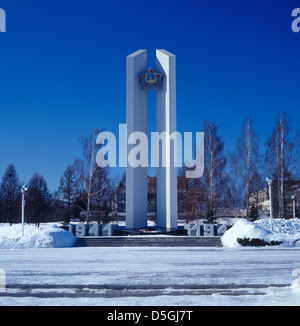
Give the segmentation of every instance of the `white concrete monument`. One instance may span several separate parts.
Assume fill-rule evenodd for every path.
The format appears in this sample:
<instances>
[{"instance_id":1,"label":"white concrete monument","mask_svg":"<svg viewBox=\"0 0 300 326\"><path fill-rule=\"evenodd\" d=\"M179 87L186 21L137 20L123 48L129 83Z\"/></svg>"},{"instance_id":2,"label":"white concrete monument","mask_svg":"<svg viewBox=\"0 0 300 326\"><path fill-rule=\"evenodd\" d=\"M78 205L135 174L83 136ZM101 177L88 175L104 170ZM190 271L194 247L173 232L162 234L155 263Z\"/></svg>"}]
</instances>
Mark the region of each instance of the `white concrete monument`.
<instances>
[{"instance_id":1,"label":"white concrete monument","mask_svg":"<svg viewBox=\"0 0 300 326\"><path fill-rule=\"evenodd\" d=\"M157 131L160 135L165 134L165 137L159 137L160 141L159 156L157 168L157 225L159 229L169 231L177 229L178 220L177 213L177 169L174 160L174 155L175 145L170 142L170 135L176 131L176 56L164 50L156 50L156 72L151 67L147 70L147 54L146 50L140 50L127 57L127 93L126 106L127 134L129 135L133 132L142 132L147 135L147 89L156 89L157 121ZM147 227L147 203L148 199L147 188L147 167L133 167L127 164L126 173L126 229L135 229ZM128 142L127 153L129 153L131 149L135 144Z\"/></svg>"}]
</instances>

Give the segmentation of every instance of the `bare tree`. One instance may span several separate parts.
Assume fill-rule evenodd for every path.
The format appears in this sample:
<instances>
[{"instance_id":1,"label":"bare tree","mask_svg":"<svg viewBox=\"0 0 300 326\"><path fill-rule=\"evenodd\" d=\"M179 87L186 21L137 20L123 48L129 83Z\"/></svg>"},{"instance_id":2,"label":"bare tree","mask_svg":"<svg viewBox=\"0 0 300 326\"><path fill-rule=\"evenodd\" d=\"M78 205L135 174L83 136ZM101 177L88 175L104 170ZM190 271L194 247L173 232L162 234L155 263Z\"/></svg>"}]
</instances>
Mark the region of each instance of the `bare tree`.
<instances>
[{"instance_id":1,"label":"bare tree","mask_svg":"<svg viewBox=\"0 0 300 326\"><path fill-rule=\"evenodd\" d=\"M28 190L26 194L26 204L25 208L29 214L31 220L39 227L41 221L46 221L46 218L50 216L51 210L51 201L52 197L48 189L47 182L44 177L36 173L35 173L30 180L28 184Z\"/></svg>"},{"instance_id":2,"label":"bare tree","mask_svg":"<svg viewBox=\"0 0 300 326\"><path fill-rule=\"evenodd\" d=\"M222 200L222 189L224 186L224 178L226 175L225 171L226 163L226 158L224 154L224 143L222 139L218 134L218 127L214 121L205 121L203 130L205 135L204 142L204 149L205 147L204 158L205 163L204 174L201 180L204 185L203 190L204 188L205 196L207 201L207 205L206 209L211 215L219 207Z\"/></svg>"},{"instance_id":3,"label":"bare tree","mask_svg":"<svg viewBox=\"0 0 300 326\"><path fill-rule=\"evenodd\" d=\"M238 191L242 206L249 210L249 203L250 195L258 190L262 187L263 183L262 178L258 170L259 155L258 146L257 135L253 127L253 123L251 117L249 117L243 121L241 132L236 144L236 148L234 152L230 154L230 159L232 174L236 182L236 187Z\"/></svg>"},{"instance_id":4,"label":"bare tree","mask_svg":"<svg viewBox=\"0 0 300 326\"><path fill-rule=\"evenodd\" d=\"M200 179L196 179L186 178L185 175L187 169L188 168L184 167L179 170L178 183L177 182L178 193L178 212L181 217L185 219L186 223L192 220L198 219L201 214L201 208L204 202L204 198L202 188L202 184L200 183Z\"/></svg>"},{"instance_id":5,"label":"bare tree","mask_svg":"<svg viewBox=\"0 0 300 326\"><path fill-rule=\"evenodd\" d=\"M300 159L300 125L296 132L296 142L295 140L296 146L295 167L296 173L299 179L300 177L300 169L299 165Z\"/></svg>"},{"instance_id":6,"label":"bare tree","mask_svg":"<svg viewBox=\"0 0 300 326\"><path fill-rule=\"evenodd\" d=\"M77 158L75 161L75 166L77 175L77 179L82 188L85 195L86 213L86 220L88 224L90 219L90 214L92 202L95 196L102 192L104 188L108 186L108 181L104 184L98 185L97 187L98 177L101 169L98 165L96 161L96 155L101 146L96 143L97 136L102 131L98 128L94 128L94 129L90 135L81 137L80 142L82 149L82 158Z\"/></svg>"},{"instance_id":7,"label":"bare tree","mask_svg":"<svg viewBox=\"0 0 300 326\"><path fill-rule=\"evenodd\" d=\"M21 202L20 191L21 185L15 168L13 164L10 164L7 168L2 178L0 186L0 212L2 217L5 222L9 222L11 226L12 222L16 222L19 216Z\"/></svg>"},{"instance_id":8,"label":"bare tree","mask_svg":"<svg viewBox=\"0 0 300 326\"><path fill-rule=\"evenodd\" d=\"M112 179L112 185L113 183L116 190L113 195L113 206L116 208L112 209L116 211L114 212L117 213L118 209L123 212L126 212L126 172L124 172L121 176L117 177L115 177L113 181ZM152 207L150 207L149 211L151 211Z\"/></svg>"},{"instance_id":9,"label":"bare tree","mask_svg":"<svg viewBox=\"0 0 300 326\"><path fill-rule=\"evenodd\" d=\"M64 172L60 180L59 188L58 189L58 193L59 199L62 203L64 207L63 212L65 222L69 222L71 217L72 217L72 212L76 198L78 194L79 189L78 188L78 184L76 178L75 168L73 163L73 166L69 165Z\"/></svg>"},{"instance_id":10,"label":"bare tree","mask_svg":"<svg viewBox=\"0 0 300 326\"><path fill-rule=\"evenodd\" d=\"M108 168L98 168L95 174L93 185L93 190L94 196L91 197L91 207L99 223L105 219L106 223L108 220L108 212L111 211L111 205L113 198L113 189L109 181Z\"/></svg>"},{"instance_id":11,"label":"bare tree","mask_svg":"<svg viewBox=\"0 0 300 326\"><path fill-rule=\"evenodd\" d=\"M274 195L276 201L278 205L278 218L284 218L285 212L285 181L290 180L292 176L291 169L291 165L293 145L290 141L289 136L289 124L288 117L284 111L276 122L271 135L268 139L266 145L266 156L265 160L268 165L269 169L275 183L273 188L277 190Z\"/></svg>"}]
</instances>

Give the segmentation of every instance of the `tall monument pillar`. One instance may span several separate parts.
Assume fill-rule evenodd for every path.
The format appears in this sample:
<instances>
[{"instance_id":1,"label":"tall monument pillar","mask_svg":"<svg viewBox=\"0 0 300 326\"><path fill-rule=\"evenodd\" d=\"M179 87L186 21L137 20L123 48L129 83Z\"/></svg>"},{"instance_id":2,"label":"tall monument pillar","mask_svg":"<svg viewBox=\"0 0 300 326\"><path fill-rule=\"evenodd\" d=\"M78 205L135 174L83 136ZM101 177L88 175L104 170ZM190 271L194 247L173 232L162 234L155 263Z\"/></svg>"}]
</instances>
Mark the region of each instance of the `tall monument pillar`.
<instances>
[{"instance_id":1,"label":"tall monument pillar","mask_svg":"<svg viewBox=\"0 0 300 326\"><path fill-rule=\"evenodd\" d=\"M153 71L151 67L147 70L147 57L146 50L140 50L127 57L127 99L126 106L127 134L138 131L147 134L147 89L157 89L157 112L156 116L157 120L157 132L169 135L176 131L176 56L164 50L156 50L156 71ZM175 145L171 144L170 137L163 137L160 142L159 159L157 170L157 228L169 231L173 229L177 229L178 220L177 213L177 170L174 158ZM127 161L126 176L126 229L135 229L147 226L147 204L148 199L147 186L147 167L131 167ZM127 154L129 153L134 144L127 146Z\"/></svg>"},{"instance_id":2,"label":"tall monument pillar","mask_svg":"<svg viewBox=\"0 0 300 326\"><path fill-rule=\"evenodd\" d=\"M134 132L142 132L147 134L147 91L142 88L138 76L142 72L147 70L147 54L146 50L139 50L127 57L126 105L127 135L129 135ZM148 198L147 189L147 167L131 167L127 162L126 173L126 229L134 229L148 226L147 225L147 202ZM130 150L135 145L127 145L127 155Z\"/></svg>"},{"instance_id":3,"label":"tall monument pillar","mask_svg":"<svg viewBox=\"0 0 300 326\"><path fill-rule=\"evenodd\" d=\"M169 136L162 139L166 143L160 145L167 150L163 154L160 147L160 158L165 154L166 164L165 168L160 160L159 165L157 169L157 224L158 226L167 230L177 229L178 220L177 213L177 170L174 158L175 144L171 144ZM176 56L164 50L156 50L156 69L164 75L163 81L160 88L157 89L157 132L161 133L165 131L168 136L177 131L176 122Z\"/></svg>"}]
</instances>

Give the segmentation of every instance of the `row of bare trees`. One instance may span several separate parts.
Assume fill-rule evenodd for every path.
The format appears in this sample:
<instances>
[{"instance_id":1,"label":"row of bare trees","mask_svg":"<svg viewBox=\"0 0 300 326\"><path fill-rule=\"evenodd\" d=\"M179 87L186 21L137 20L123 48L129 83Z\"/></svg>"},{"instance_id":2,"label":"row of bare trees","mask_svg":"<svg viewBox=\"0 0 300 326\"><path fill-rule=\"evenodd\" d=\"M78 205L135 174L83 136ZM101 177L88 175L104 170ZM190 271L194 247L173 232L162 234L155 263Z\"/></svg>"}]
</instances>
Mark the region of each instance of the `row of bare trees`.
<instances>
[{"instance_id":1,"label":"row of bare trees","mask_svg":"<svg viewBox=\"0 0 300 326\"><path fill-rule=\"evenodd\" d=\"M274 195L277 206L277 214L279 218L283 218L286 213L286 208L288 199L286 193L288 190L288 181L296 178L299 174L299 157L297 157L296 149L297 143L299 146L299 130L293 143L290 133L290 125L289 120L286 114L282 113L280 117L276 122L271 135L267 141L266 162L268 165L268 170L274 181L276 190Z\"/></svg>"},{"instance_id":2,"label":"row of bare trees","mask_svg":"<svg viewBox=\"0 0 300 326\"><path fill-rule=\"evenodd\" d=\"M21 186L25 183L20 181L15 168L13 164L10 164L7 168L2 178L0 186L0 221L5 222L10 224L20 222L21 216ZM26 194L26 212L29 217L28 221L33 222L39 225L41 220L45 221L49 219L54 211L54 204L52 201L52 196L48 189L47 182L44 177L43 177L37 173L35 173L28 182L28 190Z\"/></svg>"},{"instance_id":3,"label":"row of bare trees","mask_svg":"<svg viewBox=\"0 0 300 326\"><path fill-rule=\"evenodd\" d=\"M266 176L270 176L274 181L274 204L276 208L277 217L283 218L287 216L287 207L290 202L289 195L289 181L299 179L299 169L300 129L295 133L293 139L290 127L290 120L284 111L274 124L272 132L266 139L264 153L260 153L259 139L254 127L254 123L251 117L244 119L238 139L234 150L225 156L224 149L224 142L219 133L219 129L214 121L205 121L203 127L205 135L205 168L203 178L196 180L191 180L180 177L178 184L178 193L179 213L185 215L186 219L205 218L212 222L218 214L226 217L226 210L233 208L246 209L248 216L253 210L250 201L251 194L266 188ZM184 175L183 169L179 174Z\"/></svg>"},{"instance_id":4,"label":"row of bare trees","mask_svg":"<svg viewBox=\"0 0 300 326\"><path fill-rule=\"evenodd\" d=\"M60 180L58 190L53 193L49 191L45 178L37 173L35 173L28 183L28 190L25 195L26 202L25 209L26 221L38 224L41 222L65 220L67 223L72 218L85 219L88 223L91 218L100 222L109 220L109 213L112 209L113 191L112 185L107 168L100 168L96 163L96 155L100 147L96 143L96 138L100 131L96 127L89 136L79 138L82 151L82 157L75 159L71 165L67 166ZM20 222L21 210L21 194L20 190L24 182L20 182L15 168L13 164L9 165L4 174L0 186L0 222L14 223Z\"/></svg>"},{"instance_id":5,"label":"row of bare trees","mask_svg":"<svg viewBox=\"0 0 300 326\"><path fill-rule=\"evenodd\" d=\"M88 224L91 219L96 220L100 223L109 220L109 214L112 209L114 194L114 190L112 186L112 181L109 177L109 173L108 168L99 167L96 161L96 156L100 146L96 142L98 134L102 131L98 128L95 128L90 135L81 137L80 142L82 150L82 157L74 160L73 164L68 166L60 180L60 184L56 196L59 201L62 205L64 220L69 221L71 217L83 218Z\"/></svg>"},{"instance_id":6,"label":"row of bare trees","mask_svg":"<svg viewBox=\"0 0 300 326\"><path fill-rule=\"evenodd\" d=\"M300 128L293 134L290 129L290 120L284 111L274 124L271 134L266 139L264 153L260 153L259 139L254 127L254 123L250 116L242 122L241 130L235 148L232 152L225 154L223 138L215 121L205 121L202 127L205 137L204 141L205 151L204 155L205 164L204 175L199 179L184 179L185 172L184 168L179 171L178 186L178 211L187 220L198 218L205 218L212 221L217 215L226 215L226 210L233 208L242 208L250 210L250 195L266 187L265 177L270 175L276 185L274 193L274 201L278 207L278 217L285 217L288 187L287 181L299 178L300 138ZM80 142L82 150L82 156L76 159L65 170L60 180L58 190L52 195L48 189L46 180L36 172L29 182L26 197L26 215L29 220L38 224L42 221L55 220L64 220L68 221L72 218L78 218L102 222L109 220L109 213L113 210L116 186L125 180L121 179L117 182L110 176L108 168L100 168L96 162L96 155L100 146L96 142L97 135L102 131L96 127L89 136L81 137ZM21 199L20 188L22 184L13 165L10 165L4 173L0 186L0 221L13 223L20 220L20 206Z\"/></svg>"}]
</instances>

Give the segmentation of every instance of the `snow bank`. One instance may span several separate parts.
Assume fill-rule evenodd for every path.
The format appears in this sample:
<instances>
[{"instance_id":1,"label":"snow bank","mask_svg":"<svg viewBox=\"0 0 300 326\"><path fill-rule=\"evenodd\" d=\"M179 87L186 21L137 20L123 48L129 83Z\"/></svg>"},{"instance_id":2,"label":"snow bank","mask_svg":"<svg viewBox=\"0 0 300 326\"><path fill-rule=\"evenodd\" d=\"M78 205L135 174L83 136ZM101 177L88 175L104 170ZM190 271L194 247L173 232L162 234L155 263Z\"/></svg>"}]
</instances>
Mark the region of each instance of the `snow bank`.
<instances>
[{"instance_id":1,"label":"snow bank","mask_svg":"<svg viewBox=\"0 0 300 326\"><path fill-rule=\"evenodd\" d=\"M75 242L75 238L72 233L64 230L54 224L47 224L43 226L38 227L34 225L26 224L24 226L24 237L22 237L22 224L15 224L11 226L8 224L0 224L0 249L17 249L40 248L67 247L71 247Z\"/></svg>"},{"instance_id":2,"label":"snow bank","mask_svg":"<svg viewBox=\"0 0 300 326\"><path fill-rule=\"evenodd\" d=\"M300 220L298 219L284 220L286 219L273 219L273 227L271 232L271 225L269 220L264 219L251 222L245 219L240 219L229 230L225 232L222 238L222 242L224 246L231 247L237 247L242 246L237 242L237 238L243 239L248 238L252 239L256 238L267 241L267 242L276 241L282 242L281 246L291 246L300 245L300 224Z\"/></svg>"}]
</instances>

